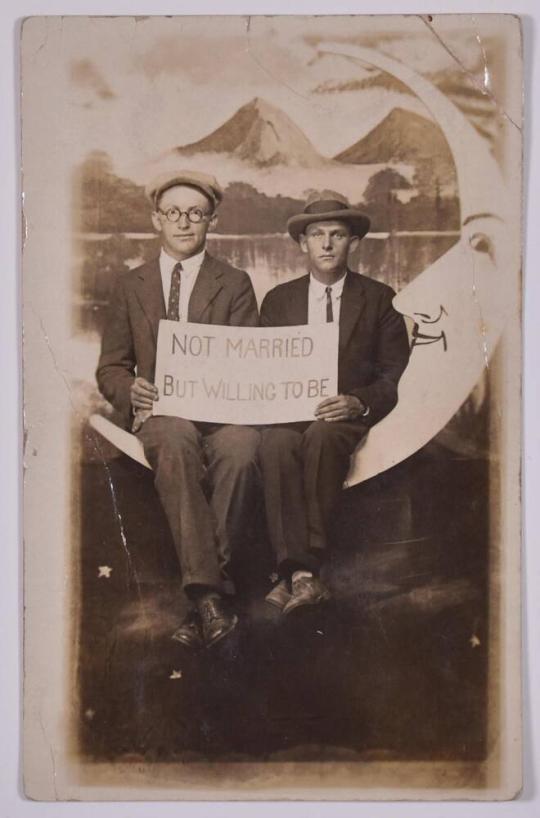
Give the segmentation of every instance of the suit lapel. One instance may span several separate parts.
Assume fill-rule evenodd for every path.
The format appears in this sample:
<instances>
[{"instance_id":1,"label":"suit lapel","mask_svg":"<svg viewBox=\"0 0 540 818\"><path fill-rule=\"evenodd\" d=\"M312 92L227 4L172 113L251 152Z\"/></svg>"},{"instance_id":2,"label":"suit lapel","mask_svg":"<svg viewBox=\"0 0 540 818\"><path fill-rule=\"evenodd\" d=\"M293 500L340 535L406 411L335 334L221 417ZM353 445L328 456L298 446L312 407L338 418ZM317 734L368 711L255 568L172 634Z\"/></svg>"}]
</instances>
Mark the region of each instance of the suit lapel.
<instances>
[{"instance_id":1,"label":"suit lapel","mask_svg":"<svg viewBox=\"0 0 540 818\"><path fill-rule=\"evenodd\" d=\"M288 300L287 308L288 324L292 326L308 324L309 285L310 278L309 275L307 275L295 280L296 293Z\"/></svg>"},{"instance_id":2,"label":"suit lapel","mask_svg":"<svg viewBox=\"0 0 540 818\"><path fill-rule=\"evenodd\" d=\"M200 322L206 309L216 296L223 286L221 279L223 274L220 266L213 257L206 253L205 255L191 294L188 309L188 320L195 323Z\"/></svg>"},{"instance_id":3,"label":"suit lapel","mask_svg":"<svg viewBox=\"0 0 540 818\"><path fill-rule=\"evenodd\" d=\"M354 273L348 270L343 289L341 302L339 336L339 346L341 350L346 347L356 324L366 304L366 298L363 283L360 275Z\"/></svg>"},{"instance_id":4,"label":"suit lapel","mask_svg":"<svg viewBox=\"0 0 540 818\"><path fill-rule=\"evenodd\" d=\"M159 324L159 320L166 317L166 310L163 293L163 288L159 263L159 259L155 259L142 267L139 272L136 287L136 293L142 309L151 326L155 341L157 342L157 337Z\"/></svg>"}]
</instances>

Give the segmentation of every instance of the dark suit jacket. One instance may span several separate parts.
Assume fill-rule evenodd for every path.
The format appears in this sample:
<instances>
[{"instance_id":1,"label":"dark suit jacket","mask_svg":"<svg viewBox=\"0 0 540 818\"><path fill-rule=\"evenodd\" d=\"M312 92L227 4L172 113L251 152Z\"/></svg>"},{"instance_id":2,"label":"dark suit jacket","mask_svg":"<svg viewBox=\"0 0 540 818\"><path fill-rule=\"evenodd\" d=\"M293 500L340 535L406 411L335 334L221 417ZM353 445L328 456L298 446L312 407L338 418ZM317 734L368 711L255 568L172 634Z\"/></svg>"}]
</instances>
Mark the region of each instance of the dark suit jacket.
<instances>
[{"instance_id":1,"label":"dark suit jacket","mask_svg":"<svg viewBox=\"0 0 540 818\"><path fill-rule=\"evenodd\" d=\"M166 315L159 261L155 259L133 270L119 276L110 303L96 376L100 391L119 413L124 426L130 426L131 411L130 388L136 375L154 383L158 328L159 323ZM206 253L191 294L188 309L188 321L197 323L238 326L258 326L258 311L254 291L248 274L212 257Z\"/></svg>"},{"instance_id":2,"label":"dark suit jacket","mask_svg":"<svg viewBox=\"0 0 540 818\"><path fill-rule=\"evenodd\" d=\"M391 411L397 402L397 388L399 380L409 360L409 343L404 318L391 306L395 293L389 286L348 270L343 290L340 317L338 367L338 392L357 396L371 410L364 422L368 425L375 424ZM308 320L308 306L309 274L277 286L266 295L261 307L261 326L281 326L306 324Z\"/></svg>"}]
</instances>

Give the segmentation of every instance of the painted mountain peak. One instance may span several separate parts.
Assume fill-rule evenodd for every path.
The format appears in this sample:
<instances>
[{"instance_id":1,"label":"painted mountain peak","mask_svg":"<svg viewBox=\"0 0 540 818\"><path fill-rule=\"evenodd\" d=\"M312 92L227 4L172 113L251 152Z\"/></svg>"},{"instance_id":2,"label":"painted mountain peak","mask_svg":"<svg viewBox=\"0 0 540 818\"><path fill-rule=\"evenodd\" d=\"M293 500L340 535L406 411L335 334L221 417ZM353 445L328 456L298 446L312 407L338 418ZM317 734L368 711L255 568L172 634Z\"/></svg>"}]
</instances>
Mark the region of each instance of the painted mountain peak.
<instances>
[{"instance_id":1,"label":"painted mountain peak","mask_svg":"<svg viewBox=\"0 0 540 818\"><path fill-rule=\"evenodd\" d=\"M414 165L421 176L426 178L421 180L429 186L429 179L441 189L453 187L456 179L454 161L447 142L441 129L436 123L414 112L396 107L365 136L335 157L337 161L349 164L371 164L376 162L403 163Z\"/></svg>"},{"instance_id":2,"label":"painted mountain peak","mask_svg":"<svg viewBox=\"0 0 540 818\"><path fill-rule=\"evenodd\" d=\"M306 167L319 167L333 163L322 157L297 125L282 111L265 100L256 97L243 106L226 122L210 134L197 142L175 148L174 153L185 156L211 152L231 155L260 168L272 167L279 165Z\"/></svg>"}]
</instances>

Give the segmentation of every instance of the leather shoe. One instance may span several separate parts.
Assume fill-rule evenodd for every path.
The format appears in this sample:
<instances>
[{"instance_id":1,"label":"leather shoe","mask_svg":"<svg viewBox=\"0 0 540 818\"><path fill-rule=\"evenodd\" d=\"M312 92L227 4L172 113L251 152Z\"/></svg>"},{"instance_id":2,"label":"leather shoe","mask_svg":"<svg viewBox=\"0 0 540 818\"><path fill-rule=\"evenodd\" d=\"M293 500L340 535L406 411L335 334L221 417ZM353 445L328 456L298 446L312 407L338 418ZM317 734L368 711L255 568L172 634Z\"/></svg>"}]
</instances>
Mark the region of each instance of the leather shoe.
<instances>
[{"instance_id":1,"label":"leather shoe","mask_svg":"<svg viewBox=\"0 0 540 818\"><path fill-rule=\"evenodd\" d=\"M302 575L296 578L293 575L292 584L292 594L291 598L283 608L283 613L287 615L299 607L309 605L316 605L329 600L331 595L327 588L324 586L318 577Z\"/></svg>"},{"instance_id":2,"label":"leather shoe","mask_svg":"<svg viewBox=\"0 0 540 818\"><path fill-rule=\"evenodd\" d=\"M187 648L194 649L203 647L203 639L201 631L200 617L197 611L193 610L189 612L181 626L172 634L172 639L179 642Z\"/></svg>"},{"instance_id":3,"label":"leather shoe","mask_svg":"<svg viewBox=\"0 0 540 818\"><path fill-rule=\"evenodd\" d=\"M287 580L283 579L278 582L266 596L265 601L281 610L283 610L292 597L292 595L289 590Z\"/></svg>"},{"instance_id":4,"label":"leather shoe","mask_svg":"<svg viewBox=\"0 0 540 818\"><path fill-rule=\"evenodd\" d=\"M224 603L220 597L212 595L201 599L197 603L202 625L202 633L204 642L206 647L210 647L229 634L236 626L238 622L238 618L235 614L231 614L226 611Z\"/></svg>"}]
</instances>

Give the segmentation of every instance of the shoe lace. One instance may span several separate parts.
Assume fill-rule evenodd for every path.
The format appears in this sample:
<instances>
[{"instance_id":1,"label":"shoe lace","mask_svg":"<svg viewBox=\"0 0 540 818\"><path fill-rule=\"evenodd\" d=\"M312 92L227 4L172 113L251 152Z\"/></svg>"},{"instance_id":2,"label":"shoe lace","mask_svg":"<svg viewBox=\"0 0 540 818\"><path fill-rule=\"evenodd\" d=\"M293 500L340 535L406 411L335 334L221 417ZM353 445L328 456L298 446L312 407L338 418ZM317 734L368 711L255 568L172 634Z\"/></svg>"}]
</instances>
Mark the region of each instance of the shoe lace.
<instances>
[{"instance_id":1,"label":"shoe lace","mask_svg":"<svg viewBox=\"0 0 540 818\"><path fill-rule=\"evenodd\" d=\"M214 598L204 600L201 604L200 609L200 613L201 617L204 622L208 622L219 616L221 616L221 612L219 604L219 600Z\"/></svg>"}]
</instances>

